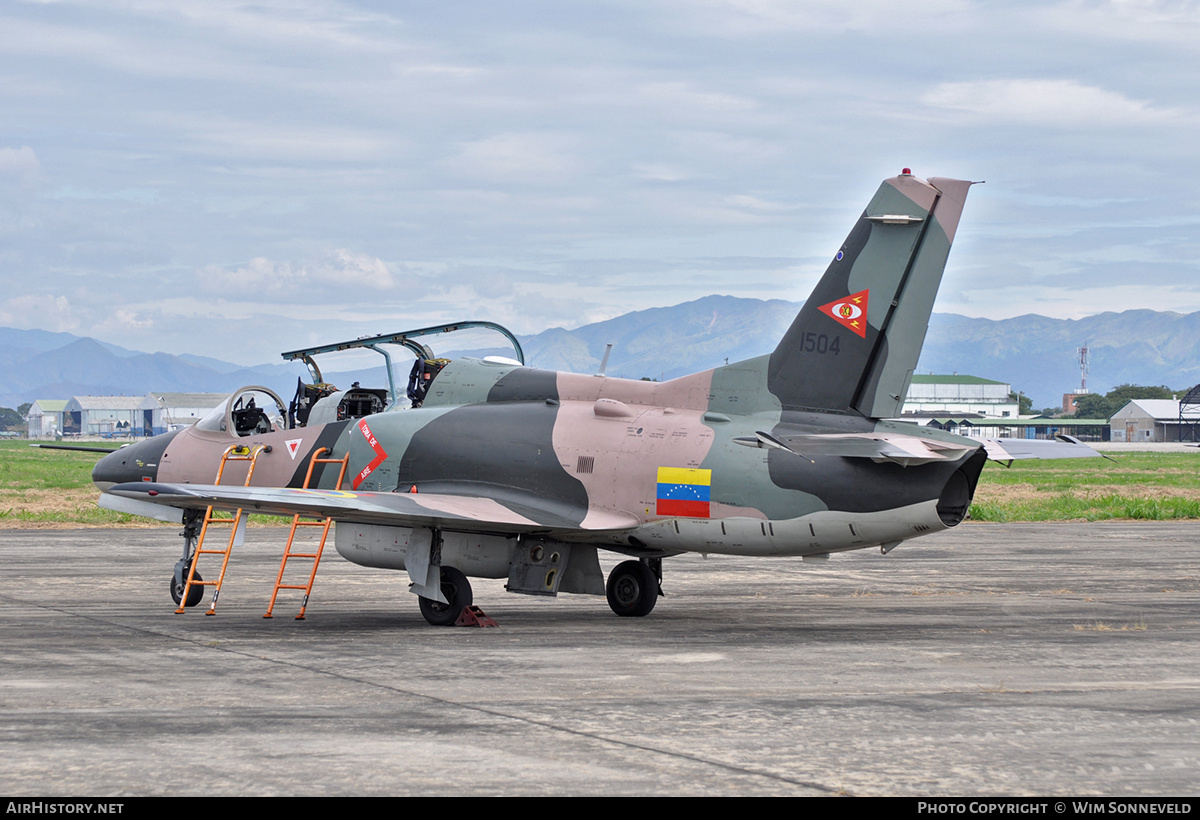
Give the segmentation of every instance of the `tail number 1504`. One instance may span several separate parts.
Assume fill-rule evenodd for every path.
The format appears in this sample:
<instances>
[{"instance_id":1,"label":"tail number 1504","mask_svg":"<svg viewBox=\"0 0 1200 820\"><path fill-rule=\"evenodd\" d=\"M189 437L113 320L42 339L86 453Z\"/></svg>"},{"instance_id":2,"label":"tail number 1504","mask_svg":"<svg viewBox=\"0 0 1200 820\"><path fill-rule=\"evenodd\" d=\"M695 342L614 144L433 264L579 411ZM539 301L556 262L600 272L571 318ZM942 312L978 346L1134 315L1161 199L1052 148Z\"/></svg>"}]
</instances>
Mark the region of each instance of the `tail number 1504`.
<instances>
[{"instance_id":1,"label":"tail number 1504","mask_svg":"<svg viewBox=\"0 0 1200 820\"><path fill-rule=\"evenodd\" d=\"M831 338L824 333L806 332L802 335L801 347L804 352L822 354L831 353L838 356L840 350L840 336L836 335Z\"/></svg>"}]
</instances>

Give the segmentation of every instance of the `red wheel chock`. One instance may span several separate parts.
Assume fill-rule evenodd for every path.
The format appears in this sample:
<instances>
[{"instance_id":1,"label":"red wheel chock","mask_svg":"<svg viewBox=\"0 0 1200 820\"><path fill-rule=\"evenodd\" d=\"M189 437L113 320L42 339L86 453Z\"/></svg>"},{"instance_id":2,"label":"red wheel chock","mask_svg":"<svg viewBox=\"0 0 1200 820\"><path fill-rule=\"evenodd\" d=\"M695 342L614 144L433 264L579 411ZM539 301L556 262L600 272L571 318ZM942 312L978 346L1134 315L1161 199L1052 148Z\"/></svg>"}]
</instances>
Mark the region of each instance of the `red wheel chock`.
<instances>
[{"instance_id":1,"label":"red wheel chock","mask_svg":"<svg viewBox=\"0 0 1200 820\"><path fill-rule=\"evenodd\" d=\"M498 627L498 623L493 619L485 614L478 606L471 605L463 608L455 624L456 626L475 627Z\"/></svg>"}]
</instances>

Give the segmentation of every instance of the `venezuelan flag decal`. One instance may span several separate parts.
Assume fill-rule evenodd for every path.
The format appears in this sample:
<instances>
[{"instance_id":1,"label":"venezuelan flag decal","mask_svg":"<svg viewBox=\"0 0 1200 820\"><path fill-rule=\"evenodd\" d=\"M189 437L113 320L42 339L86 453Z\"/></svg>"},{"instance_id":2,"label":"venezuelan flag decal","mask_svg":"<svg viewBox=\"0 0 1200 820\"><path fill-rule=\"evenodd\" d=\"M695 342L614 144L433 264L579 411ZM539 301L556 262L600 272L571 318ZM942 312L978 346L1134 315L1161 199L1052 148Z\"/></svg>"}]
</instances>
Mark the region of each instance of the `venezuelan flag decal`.
<instances>
[{"instance_id":1,"label":"venezuelan flag decal","mask_svg":"<svg viewBox=\"0 0 1200 820\"><path fill-rule=\"evenodd\" d=\"M710 511L711 470L686 468L658 467L656 514L661 515L700 518L709 518Z\"/></svg>"},{"instance_id":2,"label":"venezuelan flag decal","mask_svg":"<svg viewBox=\"0 0 1200 820\"><path fill-rule=\"evenodd\" d=\"M866 328L866 314L868 306L868 290L863 290L859 292L819 307L818 309L840 324L854 332L861 337L865 338Z\"/></svg>"}]
</instances>

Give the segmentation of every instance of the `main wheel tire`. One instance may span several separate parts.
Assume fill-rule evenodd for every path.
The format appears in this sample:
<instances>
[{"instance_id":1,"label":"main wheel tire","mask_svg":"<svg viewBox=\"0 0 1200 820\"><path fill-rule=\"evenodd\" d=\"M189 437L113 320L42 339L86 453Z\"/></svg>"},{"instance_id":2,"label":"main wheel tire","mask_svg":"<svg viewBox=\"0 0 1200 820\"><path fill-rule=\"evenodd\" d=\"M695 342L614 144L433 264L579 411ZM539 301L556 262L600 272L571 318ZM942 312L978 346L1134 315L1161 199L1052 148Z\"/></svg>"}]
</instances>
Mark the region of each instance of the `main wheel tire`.
<instances>
[{"instance_id":1,"label":"main wheel tire","mask_svg":"<svg viewBox=\"0 0 1200 820\"><path fill-rule=\"evenodd\" d=\"M437 626L449 626L455 624L464 608L472 604L473 596L471 587L465 575L453 567L442 567L440 573L442 595L450 602L446 604L423 597L419 597L420 612L429 624Z\"/></svg>"},{"instance_id":2,"label":"main wheel tire","mask_svg":"<svg viewBox=\"0 0 1200 820\"><path fill-rule=\"evenodd\" d=\"M182 599L184 589L188 570L185 568L182 582L177 582L174 575L170 579L170 593L172 598L176 605L179 605ZM194 607L200 603L204 594L204 587L194 583L189 591L186 607ZM198 582L203 580L200 574L197 572L194 577L193 581Z\"/></svg>"},{"instance_id":3,"label":"main wheel tire","mask_svg":"<svg viewBox=\"0 0 1200 820\"><path fill-rule=\"evenodd\" d=\"M607 600L613 612L620 616L640 617L649 614L655 606L658 595L658 580L651 568L639 561L627 561L618 565L610 574L606 588Z\"/></svg>"}]
</instances>

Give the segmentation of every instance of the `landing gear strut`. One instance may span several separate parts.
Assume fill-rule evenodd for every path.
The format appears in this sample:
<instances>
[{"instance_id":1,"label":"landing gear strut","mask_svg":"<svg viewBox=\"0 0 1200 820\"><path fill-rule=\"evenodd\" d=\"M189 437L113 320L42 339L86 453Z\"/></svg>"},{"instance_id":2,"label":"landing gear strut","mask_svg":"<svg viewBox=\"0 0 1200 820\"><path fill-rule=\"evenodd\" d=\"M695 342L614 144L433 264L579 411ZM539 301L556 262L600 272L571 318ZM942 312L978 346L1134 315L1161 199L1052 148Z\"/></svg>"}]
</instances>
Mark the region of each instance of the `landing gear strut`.
<instances>
[{"instance_id":1,"label":"landing gear strut","mask_svg":"<svg viewBox=\"0 0 1200 820\"><path fill-rule=\"evenodd\" d=\"M638 617L647 615L652 611L660 594L661 559L649 559L645 561L626 561L614 568L609 577L606 588L607 601L616 615ZM651 565L651 560L657 563L657 568Z\"/></svg>"},{"instance_id":2,"label":"landing gear strut","mask_svg":"<svg viewBox=\"0 0 1200 820\"><path fill-rule=\"evenodd\" d=\"M437 626L447 626L455 624L464 608L472 604L473 598L471 587L465 575L454 567L440 567L441 592L449 603L447 604L423 597L418 598L421 613L428 623Z\"/></svg>"}]
</instances>

